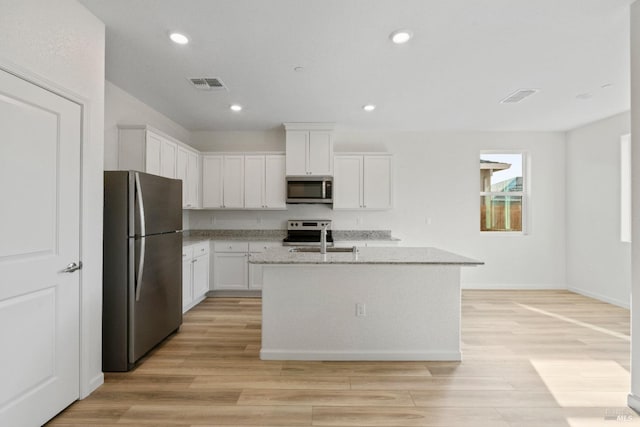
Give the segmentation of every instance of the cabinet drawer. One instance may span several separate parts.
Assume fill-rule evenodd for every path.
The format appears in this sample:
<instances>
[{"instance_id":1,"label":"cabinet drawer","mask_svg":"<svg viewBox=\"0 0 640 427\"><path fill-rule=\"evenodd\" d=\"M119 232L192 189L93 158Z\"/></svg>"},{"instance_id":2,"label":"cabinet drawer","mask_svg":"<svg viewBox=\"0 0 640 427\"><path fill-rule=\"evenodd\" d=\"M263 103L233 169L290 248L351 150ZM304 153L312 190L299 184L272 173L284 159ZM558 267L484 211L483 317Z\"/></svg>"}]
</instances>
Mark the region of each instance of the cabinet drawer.
<instances>
[{"instance_id":1,"label":"cabinet drawer","mask_svg":"<svg viewBox=\"0 0 640 427\"><path fill-rule=\"evenodd\" d=\"M218 241L214 243L214 248L215 252L248 252L249 246L249 242L225 241Z\"/></svg>"},{"instance_id":2,"label":"cabinet drawer","mask_svg":"<svg viewBox=\"0 0 640 427\"><path fill-rule=\"evenodd\" d=\"M210 242L206 241L202 242L192 245L193 251L193 256L195 257L210 253L209 252L209 243Z\"/></svg>"},{"instance_id":3,"label":"cabinet drawer","mask_svg":"<svg viewBox=\"0 0 640 427\"><path fill-rule=\"evenodd\" d=\"M193 257L193 245L191 245L183 247L182 252L182 261L190 259Z\"/></svg>"},{"instance_id":4,"label":"cabinet drawer","mask_svg":"<svg viewBox=\"0 0 640 427\"><path fill-rule=\"evenodd\" d=\"M279 242L270 241L266 242L250 242L249 245L249 252L256 253L260 253L265 251L270 248L277 247L281 247L283 243Z\"/></svg>"}]
</instances>

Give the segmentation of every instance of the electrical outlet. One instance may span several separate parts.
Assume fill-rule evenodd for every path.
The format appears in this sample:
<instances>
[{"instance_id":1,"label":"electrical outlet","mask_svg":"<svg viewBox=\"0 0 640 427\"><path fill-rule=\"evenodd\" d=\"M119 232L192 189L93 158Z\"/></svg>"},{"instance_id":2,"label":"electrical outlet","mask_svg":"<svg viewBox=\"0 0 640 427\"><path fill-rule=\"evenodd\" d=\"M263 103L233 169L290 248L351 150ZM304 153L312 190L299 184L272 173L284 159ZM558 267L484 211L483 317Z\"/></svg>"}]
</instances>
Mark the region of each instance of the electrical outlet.
<instances>
[{"instance_id":1,"label":"electrical outlet","mask_svg":"<svg viewBox=\"0 0 640 427\"><path fill-rule=\"evenodd\" d=\"M356 317L366 317L366 304L362 303L357 303L356 306Z\"/></svg>"},{"instance_id":2,"label":"electrical outlet","mask_svg":"<svg viewBox=\"0 0 640 427\"><path fill-rule=\"evenodd\" d=\"M356 217L356 225L361 225L362 223L362 217Z\"/></svg>"},{"instance_id":3,"label":"electrical outlet","mask_svg":"<svg viewBox=\"0 0 640 427\"><path fill-rule=\"evenodd\" d=\"M425 224L427 225L431 225L432 223L432 218L428 217L426 217L425 220Z\"/></svg>"}]
</instances>

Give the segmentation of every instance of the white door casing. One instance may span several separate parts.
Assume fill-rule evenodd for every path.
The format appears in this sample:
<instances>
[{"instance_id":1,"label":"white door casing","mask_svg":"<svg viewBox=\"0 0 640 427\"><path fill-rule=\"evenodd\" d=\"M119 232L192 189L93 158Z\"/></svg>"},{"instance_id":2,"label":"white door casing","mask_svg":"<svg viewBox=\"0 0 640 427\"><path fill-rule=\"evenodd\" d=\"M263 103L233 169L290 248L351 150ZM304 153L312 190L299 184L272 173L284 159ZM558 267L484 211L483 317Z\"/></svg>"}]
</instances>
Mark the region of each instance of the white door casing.
<instances>
[{"instance_id":1,"label":"white door casing","mask_svg":"<svg viewBox=\"0 0 640 427\"><path fill-rule=\"evenodd\" d=\"M0 146L0 192L4 206L0 211L0 339L2 347L0 362L0 425L20 426L41 425L79 397L79 297L80 275L78 271L66 273L60 272L71 263L79 263L80 233L80 156L82 107L77 104L8 73L0 70L0 128L2 135Z\"/></svg>"}]
</instances>

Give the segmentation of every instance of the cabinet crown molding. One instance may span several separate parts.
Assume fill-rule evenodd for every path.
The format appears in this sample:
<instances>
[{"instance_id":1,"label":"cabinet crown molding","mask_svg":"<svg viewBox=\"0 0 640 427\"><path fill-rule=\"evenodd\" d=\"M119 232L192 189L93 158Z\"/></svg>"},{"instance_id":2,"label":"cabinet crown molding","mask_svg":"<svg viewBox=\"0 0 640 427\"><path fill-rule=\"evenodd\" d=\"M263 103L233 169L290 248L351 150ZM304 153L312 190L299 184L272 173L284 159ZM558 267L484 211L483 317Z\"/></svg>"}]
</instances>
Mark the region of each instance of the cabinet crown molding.
<instances>
[{"instance_id":1,"label":"cabinet crown molding","mask_svg":"<svg viewBox=\"0 0 640 427\"><path fill-rule=\"evenodd\" d=\"M319 122L288 122L283 124L286 131L297 130L318 130L333 131L335 128L335 123Z\"/></svg>"}]
</instances>

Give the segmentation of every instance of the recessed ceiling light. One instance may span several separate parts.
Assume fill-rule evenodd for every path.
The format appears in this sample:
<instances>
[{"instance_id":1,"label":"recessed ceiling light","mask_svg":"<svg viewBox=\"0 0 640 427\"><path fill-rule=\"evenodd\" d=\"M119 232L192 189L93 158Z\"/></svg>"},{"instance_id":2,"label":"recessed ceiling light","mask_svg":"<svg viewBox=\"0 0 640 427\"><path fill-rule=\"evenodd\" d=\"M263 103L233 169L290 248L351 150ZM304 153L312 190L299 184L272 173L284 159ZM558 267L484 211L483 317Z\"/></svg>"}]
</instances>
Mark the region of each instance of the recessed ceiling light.
<instances>
[{"instance_id":1,"label":"recessed ceiling light","mask_svg":"<svg viewBox=\"0 0 640 427\"><path fill-rule=\"evenodd\" d=\"M376 108L376 106L372 104L367 104L362 107L363 109L364 110L368 112L374 111Z\"/></svg>"},{"instance_id":2,"label":"recessed ceiling light","mask_svg":"<svg viewBox=\"0 0 640 427\"><path fill-rule=\"evenodd\" d=\"M242 110L244 108L240 105L238 104L234 104L230 106L230 109L235 112L238 112Z\"/></svg>"},{"instance_id":3,"label":"recessed ceiling light","mask_svg":"<svg viewBox=\"0 0 640 427\"><path fill-rule=\"evenodd\" d=\"M174 32L169 35L170 38L174 43L184 45L189 43L189 38L183 34Z\"/></svg>"},{"instance_id":4,"label":"recessed ceiling light","mask_svg":"<svg viewBox=\"0 0 640 427\"><path fill-rule=\"evenodd\" d=\"M397 30L390 34L390 38L394 43L399 44L403 44L407 42L411 39L413 35L410 31L406 30Z\"/></svg>"}]
</instances>

